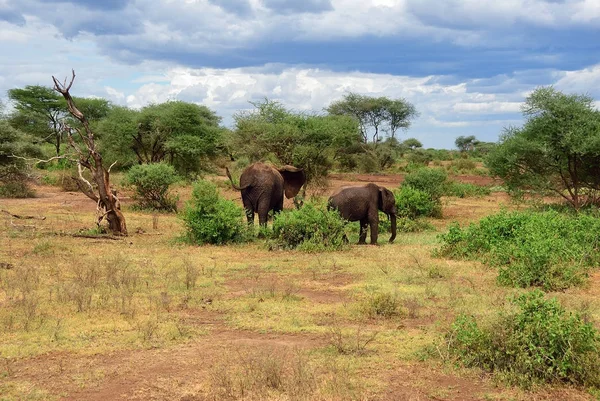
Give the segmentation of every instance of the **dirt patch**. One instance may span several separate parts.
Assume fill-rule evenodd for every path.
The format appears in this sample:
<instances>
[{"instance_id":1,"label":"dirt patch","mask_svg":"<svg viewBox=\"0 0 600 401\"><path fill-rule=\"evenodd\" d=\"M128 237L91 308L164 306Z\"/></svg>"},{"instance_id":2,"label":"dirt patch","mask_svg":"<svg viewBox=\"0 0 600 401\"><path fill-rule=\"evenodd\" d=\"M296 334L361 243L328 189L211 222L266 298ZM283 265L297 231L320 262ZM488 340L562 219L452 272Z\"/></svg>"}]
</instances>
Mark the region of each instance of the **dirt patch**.
<instances>
[{"instance_id":1,"label":"dirt patch","mask_svg":"<svg viewBox=\"0 0 600 401\"><path fill-rule=\"evenodd\" d=\"M119 351L108 354L87 356L64 352L48 354L16 363L10 379L32 383L56 395L62 394L62 400L159 400L182 400L188 392L194 393L201 389L212 369L222 358L224 354L236 350L308 349L325 345L325 340L319 336L298 335L264 334L230 329L217 325L209 335L194 340L182 345L165 349L150 349L131 351Z\"/></svg>"},{"instance_id":2,"label":"dirt patch","mask_svg":"<svg viewBox=\"0 0 600 401\"><path fill-rule=\"evenodd\" d=\"M273 273L259 277L245 278L231 278L224 283L228 289L228 293L225 298L234 298L252 295L253 296L298 296L311 302L320 303L337 303L346 301L348 299L343 290L336 288L345 285L352 281L345 277L339 277L335 274L330 282L325 276L318 281L318 288L314 288L311 283L306 281L304 276L289 276L281 277Z\"/></svg>"}]
</instances>

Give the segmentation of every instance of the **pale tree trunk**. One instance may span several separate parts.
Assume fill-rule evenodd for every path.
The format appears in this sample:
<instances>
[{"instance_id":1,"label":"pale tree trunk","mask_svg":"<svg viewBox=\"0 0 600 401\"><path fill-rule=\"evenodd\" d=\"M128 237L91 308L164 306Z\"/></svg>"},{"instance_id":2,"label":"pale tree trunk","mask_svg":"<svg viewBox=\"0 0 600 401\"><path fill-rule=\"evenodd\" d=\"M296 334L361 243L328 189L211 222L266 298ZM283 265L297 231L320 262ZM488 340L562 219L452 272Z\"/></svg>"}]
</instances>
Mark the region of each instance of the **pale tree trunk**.
<instances>
[{"instance_id":1,"label":"pale tree trunk","mask_svg":"<svg viewBox=\"0 0 600 401\"><path fill-rule=\"evenodd\" d=\"M75 78L75 74L73 70L70 84L60 83L53 75L54 89L63 95L67 103L70 114L81 123L85 132L76 127L72 128L63 123L63 128L71 146L76 151L79 171L78 185L84 194L97 203L99 215L97 225L105 218L108 222L110 231L116 235L127 235L125 219L120 210L120 204L116 192L111 190L109 175L111 170L104 167L102 158L95 145L94 136L87 119L77 108L69 92ZM97 188L95 192L92 185L83 177L81 167L88 169ZM86 149L82 149L73 139L73 131L77 132Z\"/></svg>"}]
</instances>

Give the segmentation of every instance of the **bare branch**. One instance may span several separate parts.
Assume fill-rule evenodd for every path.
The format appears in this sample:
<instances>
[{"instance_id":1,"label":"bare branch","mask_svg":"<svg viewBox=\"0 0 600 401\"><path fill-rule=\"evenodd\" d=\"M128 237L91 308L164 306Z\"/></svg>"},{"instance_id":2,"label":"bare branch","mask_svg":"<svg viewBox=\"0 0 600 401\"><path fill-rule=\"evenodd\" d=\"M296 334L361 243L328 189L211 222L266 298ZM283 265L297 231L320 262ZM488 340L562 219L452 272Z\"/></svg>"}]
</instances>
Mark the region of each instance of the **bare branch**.
<instances>
[{"instance_id":1,"label":"bare branch","mask_svg":"<svg viewBox=\"0 0 600 401\"><path fill-rule=\"evenodd\" d=\"M12 154L8 157L24 160L28 162L34 162L35 165L42 163L48 163L54 160L63 159L72 160L70 161L75 161L74 159L70 159L69 157L65 155L61 156L56 156L46 160L38 159L32 158L34 159L13 155L15 154Z\"/></svg>"},{"instance_id":2,"label":"bare branch","mask_svg":"<svg viewBox=\"0 0 600 401\"><path fill-rule=\"evenodd\" d=\"M78 169L79 178L82 182L86 183L90 191L93 191L93 187L91 183L83 177L82 165L81 162L79 162L77 163Z\"/></svg>"},{"instance_id":3,"label":"bare branch","mask_svg":"<svg viewBox=\"0 0 600 401\"><path fill-rule=\"evenodd\" d=\"M118 161L116 161L112 163L109 167L107 171L109 174L110 172L112 167L116 164L117 164Z\"/></svg>"},{"instance_id":4,"label":"bare branch","mask_svg":"<svg viewBox=\"0 0 600 401\"><path fill-rule=\"evenodd\" d=\"M44 220L47 218L44 216L39 217L35 216L17 215L10 212L6 210L0 209L0 212L2 212L14 218L19 219L33 219Z\"/></svg>"}]
</instances>

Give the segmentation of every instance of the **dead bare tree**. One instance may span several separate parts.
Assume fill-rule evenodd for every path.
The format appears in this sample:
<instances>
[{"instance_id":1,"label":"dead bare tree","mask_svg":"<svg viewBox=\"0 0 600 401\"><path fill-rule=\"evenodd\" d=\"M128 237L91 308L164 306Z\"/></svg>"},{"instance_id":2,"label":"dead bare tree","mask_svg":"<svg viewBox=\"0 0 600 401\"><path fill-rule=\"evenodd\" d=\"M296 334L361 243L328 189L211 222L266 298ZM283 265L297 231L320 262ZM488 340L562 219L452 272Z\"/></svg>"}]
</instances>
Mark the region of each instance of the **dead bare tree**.
<instances>
[{"instance_id":1,"label":"dead bare tree","mask_svg":"<svg viewBox=\"0 0 600 401\"><path fill-rule=\"evenodd\" d=\"M127 235L127 231L125 219L120 209L120 203L115 190L111 190L109 177L111 165L108 169L104 168L102 157L97 149L93 133L85 116L76 106L69 92L75 78L75 73L72 69L72 77L67 86L67 78L62 84L53 75L54 89L65 98L70 114L81 123L83 128L70 126L63 121L62 128L66 134L69 144L76 154L76 162L78 167L79 177L76 181L79 188L88 197L96 202L98 211L98 226L105 217L113 234L118 235ZM92 175L92 180L96 185L96 189L83 175L83 168L88 169ZM74 133L82 140L83 148L74 140Z\"/></svg>"}]
</instances>

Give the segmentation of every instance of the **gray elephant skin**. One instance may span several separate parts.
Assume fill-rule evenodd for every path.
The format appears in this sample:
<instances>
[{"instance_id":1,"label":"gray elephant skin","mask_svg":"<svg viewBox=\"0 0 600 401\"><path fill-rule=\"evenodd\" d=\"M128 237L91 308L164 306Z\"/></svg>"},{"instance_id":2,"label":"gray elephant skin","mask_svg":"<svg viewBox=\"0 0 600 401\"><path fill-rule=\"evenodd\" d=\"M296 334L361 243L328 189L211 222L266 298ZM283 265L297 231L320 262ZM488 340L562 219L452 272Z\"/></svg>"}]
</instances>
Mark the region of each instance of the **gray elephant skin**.
<instances>
[{"instance_id":1,"label":"gray elephant skin","mask_svg":"<svg viewBox=\"0 0 600 401\"><path fill-rule=\"evenodd\" d=\"M377 185L372 183L362 186L343 187L331 196L328 201L328 208L338 210L343 218L349 221L360 221L360 227L359 244L366 244L367 226L370 226L371 244L377 244L378 234L379 215L378 211L381 211L388 215L391 222L391 236L388 242L392 243L396 237L396 231L397 227L396 223L397 213L395 198L392 192L386 188Z\"/></svg>"},{"instance_id":2,"label":"gray elephant skin","mask_svg":"<svg viewBox=\"0 0 600 401\"><path fill-rule=\"evenodd\" d=\"M303 169L287 165L277 169L269 165L262 163L254 163L246 168L242 173L240 177L240 187L235 185L228 169L226 167L226 172L234 189L240 190L249 225L254 223L254 214L258 213L260 225L266 226L269 212L271 209L275 213L280 212L283 208L284 194L287 199L295 197L307 180Z\"/></svg>"}]
</instances>

